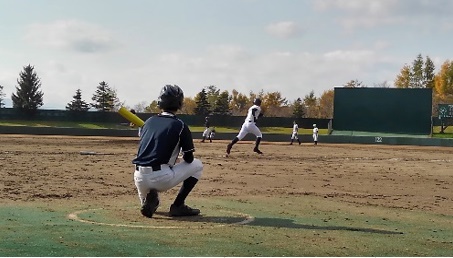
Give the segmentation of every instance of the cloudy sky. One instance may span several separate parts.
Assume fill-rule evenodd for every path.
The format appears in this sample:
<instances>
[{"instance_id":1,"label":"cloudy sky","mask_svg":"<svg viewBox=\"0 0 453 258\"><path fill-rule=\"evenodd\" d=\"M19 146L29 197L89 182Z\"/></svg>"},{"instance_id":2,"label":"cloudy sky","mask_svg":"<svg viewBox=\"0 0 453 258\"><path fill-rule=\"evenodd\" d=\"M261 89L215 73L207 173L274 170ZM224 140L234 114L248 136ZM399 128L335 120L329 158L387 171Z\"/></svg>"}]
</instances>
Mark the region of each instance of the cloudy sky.
<instances>
[{"instance_id":1,"label":"cloudy sky","mask_svg":"<svg viewBox=\"0 0 453 258\"><path fill-rule=\"evenodd\" d=\"M453 41L453 1L447 0L0 0L0 83L4 88L6 106L11 107L11 94L15 91L18 75L27 64L33 65L42 82L41 88L44 93L44 109L64 109L78 88L82 89L82 98L89 103L100 81L105 81L116 90L121 101L131 107L141 102L149 103L157 98L160 88L166 84L178 84L184 91L186 96L194 97L205 86L213 85L222 90L237 90L242 93L280 91L290 102L314 91L316 96L356 78L369 86L386 82L391 84L405 63L410 64L418 54L431 57L438 69L443 61L453 59L452 45Z\"/></svg>"}]
</instances>

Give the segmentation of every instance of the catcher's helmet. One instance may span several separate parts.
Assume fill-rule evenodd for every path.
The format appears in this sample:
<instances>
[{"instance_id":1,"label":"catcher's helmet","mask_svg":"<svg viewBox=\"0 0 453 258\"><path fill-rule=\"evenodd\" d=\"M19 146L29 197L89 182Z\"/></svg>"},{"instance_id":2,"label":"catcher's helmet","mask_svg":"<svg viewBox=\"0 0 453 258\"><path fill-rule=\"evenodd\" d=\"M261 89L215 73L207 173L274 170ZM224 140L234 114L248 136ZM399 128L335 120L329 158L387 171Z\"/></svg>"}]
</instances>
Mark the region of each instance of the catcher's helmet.
<instances>
[{"instance_id":1,"label":"catcher's helmet","mask_svg":"<svg viewBox=\"0 0 453 258\"><path fill-rule=\"evenodd\" d=\"M176 85L165 85L162 89L159 96L158 101L158 106L163 110L167 110L174 111L178 110L182 107L184 96L182 89L178 86Z\"/></svg>"},{"instance_id":2,"label":"catcher's helmet","mask_svg":"<svg viewBox=\"0 0 453 258\"><path fill-rule=\"evenodd\" d=\"M258 106L260 106L262 102L260 98L255 98L254 102L252 103Z\"/></svg>"},{"instance_id":3,"label":"catcher's helmet","mask_svg":"<svg viewBox=\"0 0 453 258\"><path fill-rule=\"evenodd\" d=\"M316 127L318 125L314 124L313 123L313 127Z\"/></svg>"}]
</instances>

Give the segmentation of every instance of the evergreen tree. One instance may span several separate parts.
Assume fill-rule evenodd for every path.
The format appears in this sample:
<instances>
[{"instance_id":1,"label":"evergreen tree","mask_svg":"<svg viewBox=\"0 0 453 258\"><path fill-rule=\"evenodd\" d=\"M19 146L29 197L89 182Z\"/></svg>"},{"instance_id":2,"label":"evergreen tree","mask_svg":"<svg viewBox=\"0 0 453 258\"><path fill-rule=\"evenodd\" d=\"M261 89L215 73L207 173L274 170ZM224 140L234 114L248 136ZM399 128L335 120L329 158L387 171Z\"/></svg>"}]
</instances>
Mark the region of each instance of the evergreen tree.
<instances>
[{"instance_id":1,"label":"evergreen tree","mask_svg":"<svg viewBox=\"0 0 453 258\"><path fill-rule=\"evenodd\" d=\"M398 74L394 84L398 88L435 88L435 73L434 75L435 68L434 64L428 55L425 62L420 53L413 62L411 66L406 64L400 71L400 74Z\"/></svg>"},{"instance_id":2,"label":"evergreen tree","mask_svg":"<svg viewBox=\"0 0 453 258\"><path fill-rule=\"evenodd\" d=\"M11 98L13 103L13 107L23 111L27 113L34 113L37 109L43 105L43 92L40 90L41 86L41 82L39 78L34 70L34 67L30 65L24 67L17 80L18 86L16 86L16 93L13 93Z\"/></svg>"},{"instance_id":3,"label":"evergreen tree","mask_svg":"<svg viewBox=\"0 0 453 258\"><path fill-rule=\"evenodd\" d=\"M201 92L199 92L195 98L196 106L194 110L195 114L200 115L208 115L210 112L210 105L207 98L207 94L205 89L203 88Z\"/></svg>"},{"instance_id":4,"label":"evergreen tree","mask_svg":"<svg viewBox=\"0 0 453 258\"><path fill-rule=\"evenodd\" d=\"M77 89L75 95L73 96L73 100L66 105L66 110L71 111L88 111L89 109L90 108L88 103L83 100L82 99L82 94L81 89Z\"/></svg>"},{"instance_id":5,"label":"evergreen tree","mask_svg":"<svg viewBox=\"0 0 453 258\"><path fill-rule=\"evenodd\" d=\"M435 70L435 66L432 60L427 55L426 59L423 73L424 83L424 87L429 88L434 88L434 80L435 76L434 72Z\"/></svg>"},{"instance_id":6,"label":"evergreen tree","mask_svg":"<svg viewBox=\"0 0 453 258\"><path fill-rule=\"evenodd\" d=\"M5 103L4 105L4 97L5 95L3 91L4 87L3 85L0 85L0 108L4 107Z\"/></svg>"},{"instance_id":7,"label":"evergreen tree","mask_svg":"<svg viewBox=\"0 0 453 258\"><path fill-rule=\"evenodd\" d=\"M413 61L411 73L411 88L424 88L424 69L423 71L424 63L423 58L421 54L420 53L414 61Z\"/></svg>"},{"instance_id":8,"label":"evergreen tree","mask_svg":"<svg viewBox=\"0 0 453 258\"><path fill-rule=\"evenodd\" d=\"M206 87L206 94L208 102L211 108L213 108L214 107L216 102L220 95L220 89L213 85L209 85L211 86Z\"/></svg>"},{"instance_id":9,"label":"evergreen tree","mask_svg":"<svg viewBox=\"0 0 453 258\"><path fill-rule=\"evenodd\" d=\"M213 112L214 114L223 115L230 115L231 113L229 106L230 100L231 102L231 98L228 92L229 91L223 91L218 97L215 102L214 105Z\"/></svg>"},{"instance_id":10,"label":"evergreen tree","mask_svg":"<svg viewBox=\"0 0 453 258\"><path fill-rule=\"evenodd\" d=\"M297 119L302 118L303 118L305 114L304 105L301 99L302 98L298 98L294 101L293 106L293 117Z\"/></svg>"},{"instance_id":11,"label":"evergreen tree","mask_svg":"<svg viewBox=\"0 0 453 258\"><path fill-rule=\"evenodd\" d=\"M93 103L90 105L94 108L99 111L105 112L114 111L116 107L120 105L118 100L117 97L116 91L109 86L105 81L101 81L97 87L97 89L93 95L92 99Z\"/></svg>"},{"instance_id":12,"label":"evergreen tree","mask_svg":"<svg viewBox=\"0 0 453 258\"><path fill-rule=\"evenodd\" d=\"M312 118L316 118L317 116L318 99L315 97L313 89L310 93L305 96L303 102L307 110L307 117Z\"/></svg>"}]
</instances>

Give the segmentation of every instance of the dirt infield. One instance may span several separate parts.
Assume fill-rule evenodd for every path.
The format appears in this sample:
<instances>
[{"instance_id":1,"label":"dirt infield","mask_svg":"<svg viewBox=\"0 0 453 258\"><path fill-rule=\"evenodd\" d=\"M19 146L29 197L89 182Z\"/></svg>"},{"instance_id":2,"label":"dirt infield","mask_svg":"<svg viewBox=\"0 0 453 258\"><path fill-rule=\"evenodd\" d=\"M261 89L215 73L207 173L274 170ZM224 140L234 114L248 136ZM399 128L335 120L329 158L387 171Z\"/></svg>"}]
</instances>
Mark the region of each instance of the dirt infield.
<instances>
[{"instance_id":1,"label":"dirt infield","mask_svg":"<svg viewBox=\"0 0 453 258\"><path fill-rule=\"evenodd\" d=\"M211 199L232 199L239 203L248 203L250 199L264 203L276 198L302 201L291 211L295 214L311 207L304 207L304 199L314 198L344 205L402 211L411 211L449 218L453 215L453 148L440 147L328 144L313 146L310 142L291 146L286 143L263 143L261 149L265 155L259 155L252 152L252 142L241 142L235 145L229 158L224 155L226 141L214 141L214 143L196 143L195 156L204 162L204 176L186 201L190 204ZM97 207L112 207L112 200L126 201L130 207L139 207L132 176L133 172L132 160L136 152L138 139L134 138L44 136L0 135L1 148L0 155L0 176L3 182L0 193L0 204L8 206L35 203L47 203L56 209L69 203L80 208L94 208L89 202L95 202ZM125 221L146 222L135 209L125 209L117 215ZM170 203L179 189L173 189L161 195L164 203L158 210L164 217ZM372 255L373 253L350 252L332 252L338 255ZM235 255L226 251L219 256ZM216 204L206 204L204 208L215 207ZM238 253L242 256L255 255L251 253ZM312 255L329 255L322 251ZM215 215L223 216L221 210ZM411 256L415 253L400 253ZM167 220L164 225L172 225ZM241 222L240 217L234 223Z\"/></svg>"},{"instance_id":2,"label":"dirt infield","mask_svg":"<svg viewBox=\"0 0 453 258\"><path fill-rule=\"evenodd\" d=\"M224 154L226 142L196 143L196 156L204 162L204 176L191 196L233 196L237 197L279 195L315 195L344 202L427 211L453 216L453 148L432 147L359 145L319 145L315 147L308 143L290 146L286 143L274 144L263 143L262 149L265 154L260 156L252 152L252 143L241 143L236 145L227 159ZM89 200L106 196L137 195L132 180L133 169L131 163L137 148L137 139L90 137L0 136L1 145L0 162L2 168L0 175L4 184L0 195L2 202L10 200L18 201L68 199Z\"/></svg>"}]
</instances>

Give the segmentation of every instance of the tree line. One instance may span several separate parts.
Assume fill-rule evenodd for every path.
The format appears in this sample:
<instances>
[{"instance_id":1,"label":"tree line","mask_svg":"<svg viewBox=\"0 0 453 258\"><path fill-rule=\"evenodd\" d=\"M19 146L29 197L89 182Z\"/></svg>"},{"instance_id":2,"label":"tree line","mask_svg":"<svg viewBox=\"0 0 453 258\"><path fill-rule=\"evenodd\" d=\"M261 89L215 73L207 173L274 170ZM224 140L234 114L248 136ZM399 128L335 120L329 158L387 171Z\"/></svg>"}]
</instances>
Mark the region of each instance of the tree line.
<instances>
[{"instance_id":1,"label":"tree line","mask_svg":"<svg viewBox=\"0 0 453 258\"><path fill-rule=\"evenodd\" d=\"M433 89L433 115L438 115L438 109L437 111L438 104L453 104L453 61L448 60L444 61L437 73L435 73L435 67L433 62L429 56L424 59L420 53L413 61L411 64L405 64L401 69L395 80L395 87L400 88L429 88Z\"/></svg>"},{"instance_id":2,"label":"tree line","mask_svg":"<svg viewBox=\"0 0 453 258\"><path fill-rule=\"evenodd\" d=\"M38 76L33 65L28 65L23 67L23 69L20 73L17 82L16 91L11 96L13 107L25 113L32 114L44 104L43 100L44 94L41 89L41 80ZM113 111L117 111L123 104L118 97L115 89L111 88L105 81L101 81L97 87L96 90L91 99L91 103L86 102L82 97L82 93L81 89L77 89L73 98L66 106L66 110L73 111L87 111L92 108L98 111L106 112ZM5 94L3 93L4 86L0 84L0 108L4 107Z\"/></svg>"},{"instance_id":3,"label":"tree line","mask_svg":"<svg viewBox=\"0 0 453 258\"><path fill-rule=\"evenodd\" d=\"M280 92L266 92L262 90L258 92L249 91L246 95L236 90L228 91L219 89L214 85L202 87L195 97L185 97L184 104L180 113L202 115L230 115L234 116L246 114L248 107L252 105L254 98L259 97L263 100L262 108L266 116L270 117L319 118L333 118L334 89L323 91L320 97L316 97L313 90L303 97L292 101L287 100ZM447 60L442 64L439 71L435 73L436 68L430 57L419 54L411 64L405 64L395 78L394 83L395 88L433 88L433 115L437 115L437 104L446 103L453 103L453 61ZM13 107L28 113L33 113L43 105L43 98L44 94L41 90L41 81L34 70L34 66L26 65L20 73L17 82L16 91L11 96ZM85 101L82 96L82 92L80 88L76 90L71 100L66 104L66 110L71 111L85 112L91 109L103 112L115 112L124 104L117 95L116 89L110 87L107 82L103 81L98 84L90 102ZM133 109L137 112L159 113L157 99L150 103L142 102L128 108ZM391 87L387 81L368 86L356 79L343 83L343 87ZM0 84L0 108L4 106L5 95L3 91L4 87Z\"/></svg>"}]
</instances>

